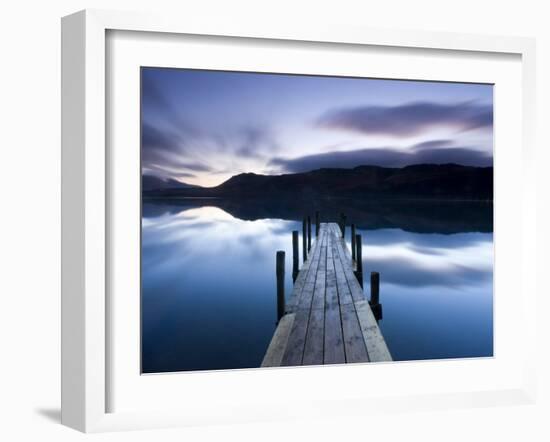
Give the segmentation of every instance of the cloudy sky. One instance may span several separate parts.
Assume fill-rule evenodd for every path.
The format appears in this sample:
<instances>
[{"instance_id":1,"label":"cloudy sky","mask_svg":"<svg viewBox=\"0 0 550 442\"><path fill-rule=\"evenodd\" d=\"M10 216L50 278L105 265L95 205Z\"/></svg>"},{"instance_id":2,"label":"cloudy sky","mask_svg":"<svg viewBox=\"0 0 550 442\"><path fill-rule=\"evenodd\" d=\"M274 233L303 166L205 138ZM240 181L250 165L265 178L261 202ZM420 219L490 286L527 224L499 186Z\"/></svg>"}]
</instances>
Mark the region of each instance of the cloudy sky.
<instances>
[{"instance_id":1,"label":"cloudy sky","mask_svg":"<svg viewBox=\"0 0 550 442\"><path fill-rule=\"evenodd\" d=\"M215 186L234 175L244 172L267 174L293 173L325 167L353 167L366 164L395 167L421 163L455 163L478 166L492 166L493 148L493 90L491 85L304 76L156 68L142 68L142 173L204 186Z\"/></svg>"}]
</instances>

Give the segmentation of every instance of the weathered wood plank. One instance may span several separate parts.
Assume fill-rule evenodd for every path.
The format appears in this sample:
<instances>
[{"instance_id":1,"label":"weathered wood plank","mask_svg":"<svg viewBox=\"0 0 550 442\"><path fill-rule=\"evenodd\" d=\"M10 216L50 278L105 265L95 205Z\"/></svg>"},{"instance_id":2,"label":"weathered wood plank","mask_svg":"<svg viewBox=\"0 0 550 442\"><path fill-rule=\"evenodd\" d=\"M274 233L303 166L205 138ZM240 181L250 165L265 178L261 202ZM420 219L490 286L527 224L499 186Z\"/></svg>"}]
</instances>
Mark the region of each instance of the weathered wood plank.
<instances>
[{"instance_id":1,"label":"weathered wood plank","mask_svg":"<svg viewBox=\"0 0 550 442\"><path fill-rule=\"evenodd\" d=\"M344 249L344 245L342 241L338 239L335 240L336 248L334 253L337 254L342 265L342 270L347 282L352 298L354 302L358 302L364 300L365 298L362 287L360 285L353 271L351 256L347 257ZM339 272L339 268L337 265L337 275Z\"/></svg>"},{"instance_id":2,"label":"weathered wood plank","mask_svg":"<svg viewBox=\"0 0 550 442\"><path fill-rule=\"evenodd\" d=\"M322 248L326 241L326 231L322 232L321 241L314 254L312 258L312 263L309 270L305 285L298 302L297 308L302 309L310 309L312 304L313 297L319 264Z\"/></svg>"},{"instance_id":3,"label":"weathered wood plank","mask_svg":"<svg viewBox=\"0 0 550 442\"><path fill-rule=\"evenodd\" d=\"M324 348L324 364L338 364L346 362L341 319L340 308L338 305L334 306L327 306L325 313L325 325Z\"/></svg>"},{"instance_id":4,"label":"weathered wood plank","mask_svg":"<svg viewBox=\"0 0 550 442\"><path fill-rule=\"evenodd\" d=\"M344 269L344 265L341 260L338 248L338 242L341 240L336 236L339 231L339 227L337 226L338 231L331 230L331 235L330 233L332 248L333 260L337 285L338 296L340 304L349 304L353 302L353 300Z\"/></svg>"},{"instance_id":5,"label":"weathered wood plank","mask_svg":"<svg viewBox=\"0 0 550 442\"><path fill-rule=\"evenodd\" d=\"M326 281L325 301L327 309L332 308L337 308L339 304L337 285L335 265L333 252L332 235L329 235L327 242L327 258Z\"/></svg>"},{"instance_id":6,"label":"weathered wood plank","mask_svg":"<svg viewBox=\"0 0 550 442\"><path fill-rule=\"evenodd\" d=\"M367 350L360 325L356 313L354 304L341 305L341 314L346 360L347 363L365 362L369 361Z\"/></svg>"},{"instance_id":7,"label":"weathered wood plank","mask_svg":"<svg viewBox=\"0 0 550 442\"><path fill-rule=\"evenodd\" d=\"M303 355L305 344L309 318L309 310L296 310L294 321L282 359L281 366L297 366L302 364Z\"/></svg>"},{"instance_id":8,"label":"weathered wood plank","mask_svg":"<svg viewBox=\"0 0 550 442\"><path fill-rule=\"evenodd\" d=\"M333 234L329 233L327 240L327 257L325 307L325 328L324 351L324 364L334 364L345 363L345 354L342 331L342 327L338 294L336 274L333 250Z\"/></svg>"},{"instance_id":9,"label":"weathered wood plank","mask_svg":"<svg viewBox=\"0 0 550 442\"><path fill-rule=\"evenodd\" d=\"M280 366L285 351L295 318L295 314L287 314L281 318L262 362L261 367L271 367Z\"/></svg>"},{"instance_id":10,"label":"weathered wood plank","mask_svg":"<svg viewBox=\"0 0 550 442\"><path fill-rule=\"evenodd\" d=\"M358 318L367 350L370 362L375 362L392 361L392 357L387 346L387 345L370 307L368 301L364 300L355 304Z\"/></svg>"},{"instance_id":11,"label":"weathered wood plank","mask_svg":"<svg viewBox=\"0 0 550 442\"><path fill-rule=\"evenodd\" d=\"M294 291L299 291L303 285L305 281L307 275L307 271L311 265L312 259L308 259L303 265L301 269L299 269L299 273L297 278L294 284ZM317 245L318 245L316 240L313 246L314 249Z\"/></svg>"},{"instance_id":12,"label":"weathered wood plank","mask_svg":"<svg viewBox=\"0 0 550 442\"><path fill-rule=\"evenodd\" d=\"M341 258L347 265L348 261L353 271L355 264L350 251L347 246L345 238L340 237L339 234L341 232L339 226L335 223L331 223L329 227L330 230L335 233L335 242L341 254Z\"/></svg>"},{"instance_id":13,"label":"weathered wood plank","mask_svg":"<svg viewBox=\"0 0 550 442\"><path fill-rule=\"evenodd\" d=\"M320 246L320 242L318 237L314 242L312 246L312 252L300 270L296 280L294 284L292 292L286 303L286 312L290 312L294 311L297 307L302 293L305 286L311 265L315 258L317 250Z\"/></svg>"},{"instance_id":14,"label":"weathered wood plank","mask_svg":"<svg viewBox=\"0 0 550 442\"><path fill-rule=\"evenodd\" d=\"M339 260L334 260L336 278L339 301L340 305L351 304L353 300L351 293L344 270L342 264Z\"/></svg>"},{"instance_id":15,"label":"weathered wood plank","mask_svg":"<svg viewBox=\"0 0 550 442\"><path fill-rule=\"evenodd\" d=\"M312 309L323 309L325 304L326 273L327 249L327 245L322 245L321 250L315 284L312 302Z\"/></svg>"},{"instance_id":16,"label":"weathered wood plank","mask_svg":"<svg viewBox=\"0 0 550 442\"><path fill-rule=\"evenodd\" d=\"M302 364L305 365L319 365L323 364L324 356L324 330L325 326L324 321L324 309L312 309L310 315L306 339Z\"/></svg>"},{"instance_id":17,"label":"weathered wood plank","mask_svg":"<svg viewBox=\"0 0 550 442\"><path fill-rule=\"evenodd\" d=\"M315 282L317 271L317 264L310 270L310 276L308 276L308 280L305 285L298 303L297 309L310 309L315 289Z\"/></svg>"},{"instance_id":18,"label":"weathered wood plank","mask_svg":"<svg viewBox=\"0 0 550 442\"><path fill-rule=\"evenodd\" d=\"M319 236L313 245L310 255L298 275L289 306L295 313L285 315L281 320L261 366L270 366L281 365L288 366L379 361L392 361L391 356L368 301L364 297L363 291L353 272L353 263L345 241L340 238L340 227L334 223L322 223L319 230Z\"/></svg>"},{"instance_id":19,"label":"weathered wood plank","mask_svg":"<svg viewBox=\"0 0 550 442\"><path fill-rule=\"evenodd\" d=\"M330 227L331 231L335 234L335 243L337 246L342 260L347 263L351 263L353 262L351 254L347 246L345 239L338 236L340 230L337 224L332 223Z\"/></svg>"}]
</instances>

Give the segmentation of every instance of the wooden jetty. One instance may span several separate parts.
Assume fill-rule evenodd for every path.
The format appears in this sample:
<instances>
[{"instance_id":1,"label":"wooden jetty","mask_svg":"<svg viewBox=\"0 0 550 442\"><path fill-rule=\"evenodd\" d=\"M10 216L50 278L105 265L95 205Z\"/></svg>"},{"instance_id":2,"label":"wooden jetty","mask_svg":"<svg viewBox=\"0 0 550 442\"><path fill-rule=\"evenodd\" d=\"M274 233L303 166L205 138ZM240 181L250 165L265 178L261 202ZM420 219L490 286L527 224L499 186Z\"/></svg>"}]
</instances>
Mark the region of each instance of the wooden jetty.
<instances>
[{"instance_id":1,"label":"wooden jetty","mask_svg":"<svg viewBox=\"0 0 550 442\"><path fill-rule=\"evenodd\" d=\"M279 322L263 360L261 367L313 365L392 361L391 356L368 300L364 296L362 286L362 272L359 253L357 266L348 249L343 235L345 231L345 220L340 223L319 223L317 215L316 224L316 237L302 266L295 278L293 290L287 302L282 301L280 307ZM378 305L378 274L373 273L371 280ZM278 252L277 276L281 279L281 258L284 266L284 252ZM297 236L293 232L294 254L297 255ZM358 247L362 244L360 235L353 240L359 240ZM304 218L304 237L306 223ZM310 240L308 235L308 249Z\"/></svg>"}]
</instances>

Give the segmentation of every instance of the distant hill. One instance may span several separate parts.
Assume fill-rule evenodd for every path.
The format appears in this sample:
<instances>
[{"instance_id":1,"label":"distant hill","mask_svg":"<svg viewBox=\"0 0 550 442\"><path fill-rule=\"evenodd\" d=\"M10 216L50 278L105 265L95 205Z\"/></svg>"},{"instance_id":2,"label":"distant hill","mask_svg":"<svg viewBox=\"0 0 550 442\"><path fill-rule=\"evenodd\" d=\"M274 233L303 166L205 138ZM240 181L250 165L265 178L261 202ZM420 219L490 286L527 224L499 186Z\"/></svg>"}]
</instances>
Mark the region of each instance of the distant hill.
<instances>
[{"instance_id":1,"label":"distant hill","mask_svg":"<svg viewBox=\"0 0 550 442\"><path fill-rule=\"evenodd\" d=\"M142 191L159 191L171 189L183 189L198 188L198 186L188 184L172 179L163 179L155 176L149 175L142 175Z\"/></svg>"},{"instance_id":2,"label":"distant hill","mask_svg":"<svg viewBox=\"0 0 550 442\"><path fill-rule=\"evenodd\" d=\"M211 197L234 198L278 198L356 197L431 199L435 198L450 199L493 200L493 167L473 167L454 164L423 164L398 168L389 168L374 166L361 166L351 169L325 168L303 173L276 175L262 175L247 173L234 176L217 187L209 188L166 188L143 193L148 197Z\"/></svg>"}]
</instances>

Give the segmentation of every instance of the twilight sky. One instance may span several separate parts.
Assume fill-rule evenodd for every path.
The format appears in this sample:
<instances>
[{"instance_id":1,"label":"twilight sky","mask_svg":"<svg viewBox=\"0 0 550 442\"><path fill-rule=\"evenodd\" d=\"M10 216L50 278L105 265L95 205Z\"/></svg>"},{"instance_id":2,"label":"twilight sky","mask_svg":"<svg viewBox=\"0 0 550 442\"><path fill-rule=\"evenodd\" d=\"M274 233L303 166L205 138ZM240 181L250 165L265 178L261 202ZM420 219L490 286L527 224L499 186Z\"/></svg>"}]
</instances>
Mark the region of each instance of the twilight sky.
<instances>
[{"instance_id":1,"label":"twilight sky","mask_svg":"<svg viewBox=\"0 0 550 442\"><path fill-rule=\"evenodd\" d=\"M204 186L216 186L234 175L244 172L275 174L299 172L325 167L353 167L366 164L393 167L422 163L454 163L479 166L491 166L493 159L493 90L491 85L305 76L157 68L142 68L141 122L142 173Z\"/></svg>"}]
</instances>

